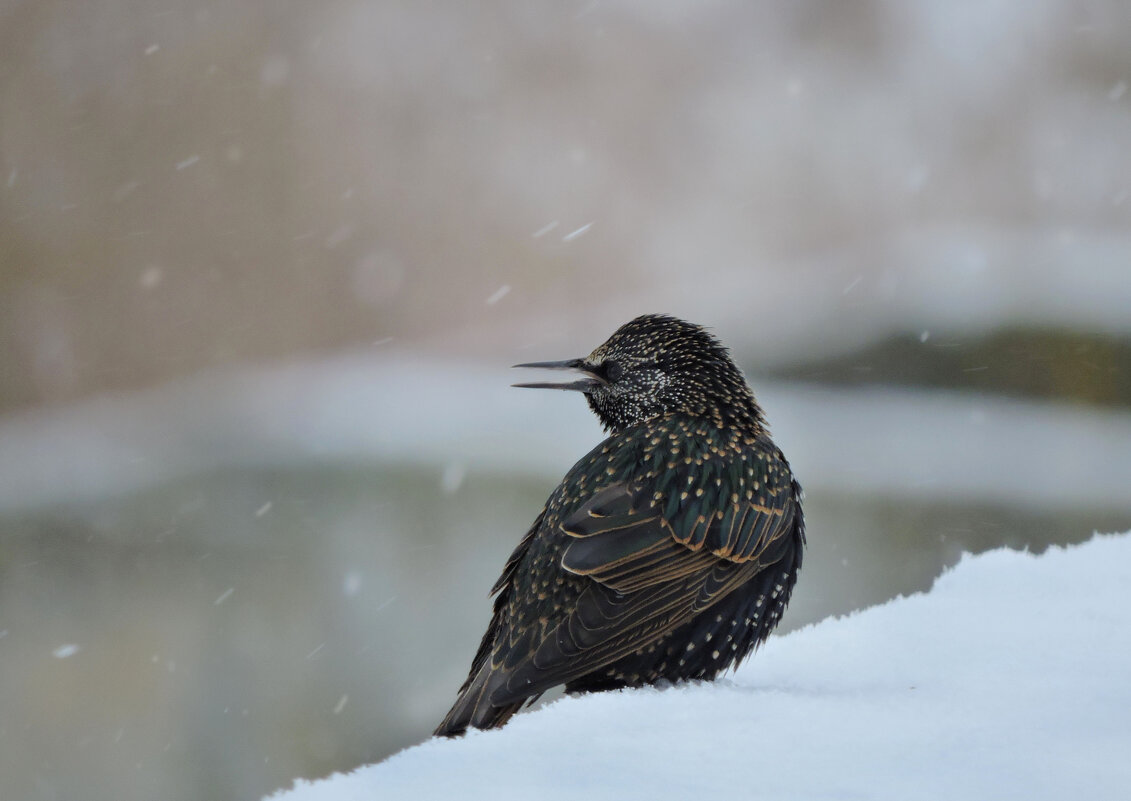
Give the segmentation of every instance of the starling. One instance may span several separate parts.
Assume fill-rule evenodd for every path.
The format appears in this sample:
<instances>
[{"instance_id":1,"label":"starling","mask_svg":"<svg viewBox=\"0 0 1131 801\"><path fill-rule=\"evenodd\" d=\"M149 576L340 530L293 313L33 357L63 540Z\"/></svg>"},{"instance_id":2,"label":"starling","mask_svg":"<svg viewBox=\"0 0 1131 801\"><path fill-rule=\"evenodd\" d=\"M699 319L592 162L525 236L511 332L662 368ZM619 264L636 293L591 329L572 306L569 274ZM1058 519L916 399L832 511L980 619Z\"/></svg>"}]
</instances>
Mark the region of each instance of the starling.
<instances>
[{"instance_id":1,"label":"starling","mask_svg":"<svg viewBox=\"0 0 1131 801\"><path fill-rule=\"evenodd\" d=\"M762 411L725 347L702 327L665 315L645 315L628 322L586 358L515 366L575 370L581 377L571 382L516 384L521 387L563 389L581 392L610 435L568 472L506 563L494 588L494 613L457 700L435 733L446 736L504 725L519 708L559 684L570 694L713 677L741 661L771 633L785 609L801 566L804 542L801 490L783 454L771 440Z\"/></svg>"}]
</instances>

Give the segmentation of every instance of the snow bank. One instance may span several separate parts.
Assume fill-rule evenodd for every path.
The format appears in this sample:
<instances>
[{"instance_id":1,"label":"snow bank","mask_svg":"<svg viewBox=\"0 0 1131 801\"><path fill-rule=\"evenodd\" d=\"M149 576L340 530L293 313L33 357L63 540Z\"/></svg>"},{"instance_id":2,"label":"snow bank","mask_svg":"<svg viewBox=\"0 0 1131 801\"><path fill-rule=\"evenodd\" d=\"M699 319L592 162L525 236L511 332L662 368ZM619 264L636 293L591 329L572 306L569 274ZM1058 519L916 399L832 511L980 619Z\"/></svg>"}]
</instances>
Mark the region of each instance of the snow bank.
<instances>
[{"instance_id":1,"label":"snow bank","mask_svg":"<svg viewBox=\"0 0 1131 801\"><path fill-rule=\"evenodd\" d=\"M603 438L598 421L577 397L512 389L513 370L440 362L409 354L371 355L353 352L331 359L237 373L206 373L150 390L89 400L60 408L0 417L0 511L10 512L61 503L107 498L223 467L359 461L526 472L557 480L587 447ZM769 417L775 437L810 493L825 491L899 494L934 500L974 499L1045 510L1127 507L1126 476L1131 475L1131 414L1070 404L1005 399L976 394L877 388L816 388L757 379L753 386Z\"/></svg>"},{"instance_id":2,"label":"snow bank","mask_svg":"<svg viewBox=\"0 0 1131 801\"><path fill-rule=\"evenodd\" d=\"M519 716L499 732L476 732L459 741L433 740L355 772L297 786L273 797L279 801L344 801L410 798L500 799L655 798L789 798L996 799L1123 798L1131 784L1131 575L1131 536L1097 536L1083 545L1037 555L1001 550L966 558L928 592L775 638L731 679L708 684L567 698Z\"/></svg>"}]
</instances>

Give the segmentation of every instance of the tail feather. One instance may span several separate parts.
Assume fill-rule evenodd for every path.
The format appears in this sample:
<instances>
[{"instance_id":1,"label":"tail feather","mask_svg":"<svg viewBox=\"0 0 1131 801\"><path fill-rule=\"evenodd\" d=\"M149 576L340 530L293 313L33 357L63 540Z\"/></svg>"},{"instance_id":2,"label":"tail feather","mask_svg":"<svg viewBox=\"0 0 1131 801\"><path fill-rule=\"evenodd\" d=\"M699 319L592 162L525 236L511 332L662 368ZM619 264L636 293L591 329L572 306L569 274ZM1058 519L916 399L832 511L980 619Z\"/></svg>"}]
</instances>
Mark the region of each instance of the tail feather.
<instances>
[{"instance_id":1,"label":"tail feather","mask_svg":"<svg viewBox=\"0 0 1131 801\"><path fill-rule=\"evenodd\" d=\"M491 665L487 663L482 665L479 671L466 683L454 705L434 732L435 736L453 737L465 733L468 728L488 729L501 727L517 712L528 699L522 699L517 702L500 705L491 704L490 698L495 690L505 682L505 677L491 670Z\"/></svg>"}]
</instances>

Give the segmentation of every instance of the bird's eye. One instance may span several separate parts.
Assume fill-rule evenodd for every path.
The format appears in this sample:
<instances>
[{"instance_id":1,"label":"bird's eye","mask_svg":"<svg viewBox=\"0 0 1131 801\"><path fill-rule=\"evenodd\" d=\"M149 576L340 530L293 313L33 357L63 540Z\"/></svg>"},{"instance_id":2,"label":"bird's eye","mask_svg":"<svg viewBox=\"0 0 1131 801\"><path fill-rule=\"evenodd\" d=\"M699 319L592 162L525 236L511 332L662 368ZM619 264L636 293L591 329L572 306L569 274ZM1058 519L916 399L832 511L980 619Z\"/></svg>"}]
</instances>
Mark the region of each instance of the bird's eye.
<instances>
[{"instance_id":1,"label":"bird's eye","mask_svg":"<svg viewBox=\"0 0 1131 801\"><path fill-rule=\"evenodd\" d=\"M624 369L618 362L612 361L606 361L602 366L605 378L610 382L614 382L620 379L623 375Z\"/></svg>"}]
</instances>

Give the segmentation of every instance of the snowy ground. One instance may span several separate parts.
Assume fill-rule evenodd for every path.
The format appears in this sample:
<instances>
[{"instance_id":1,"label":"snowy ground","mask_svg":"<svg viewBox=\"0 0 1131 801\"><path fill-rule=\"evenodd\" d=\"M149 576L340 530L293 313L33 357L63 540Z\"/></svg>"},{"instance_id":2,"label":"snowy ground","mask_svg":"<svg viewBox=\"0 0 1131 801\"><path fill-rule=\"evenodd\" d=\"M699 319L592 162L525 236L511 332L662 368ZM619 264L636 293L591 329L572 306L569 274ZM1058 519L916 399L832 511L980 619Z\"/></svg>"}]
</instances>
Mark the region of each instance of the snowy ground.
<instances>
[{"instance_id":1,"label":"snowy ground","mask_svg":"<svg viewBox=\"0 0 1131 801\"><path fill-rule=\"evenodd\" d=\"M1038 799L1124 799L1131 784L1131 719L1131 686L1131 535L1099 536L1082 545L1034 556L1002 549L965 559L928 592L775 638L731 679L711 684L568 698L519 716L507 728L452 741L431 740L377 764L273 795L277 801L352 801L356 799L443 798L731 798Z\"/></svg>"},{"instance_id":2,"label":"snowy ground","mask_svg":"<svg viewBox=\"0 0 1131 801\"><path fill-rule=\"evenodd\" d=\"M556 478L604 434L584 403L566 393L543 393L514 389L508 384L521 378L514 370L454 364L393 351L380 354L356 353L325 360L239 373L212 372L150 390L90 400L67 407L0 417L0 512L114 496L221 467L388 461L462 473L465 469L518 470ZM971 393L944 393L932 390L821 388L752 379L775 436L808 491L885 492L925 499L1004 502L1042 511L1093 506L1127 508L1126 477L1131 474L1131 414L1063 403L1003 399Z\"/></svg>"}]
</instances>

